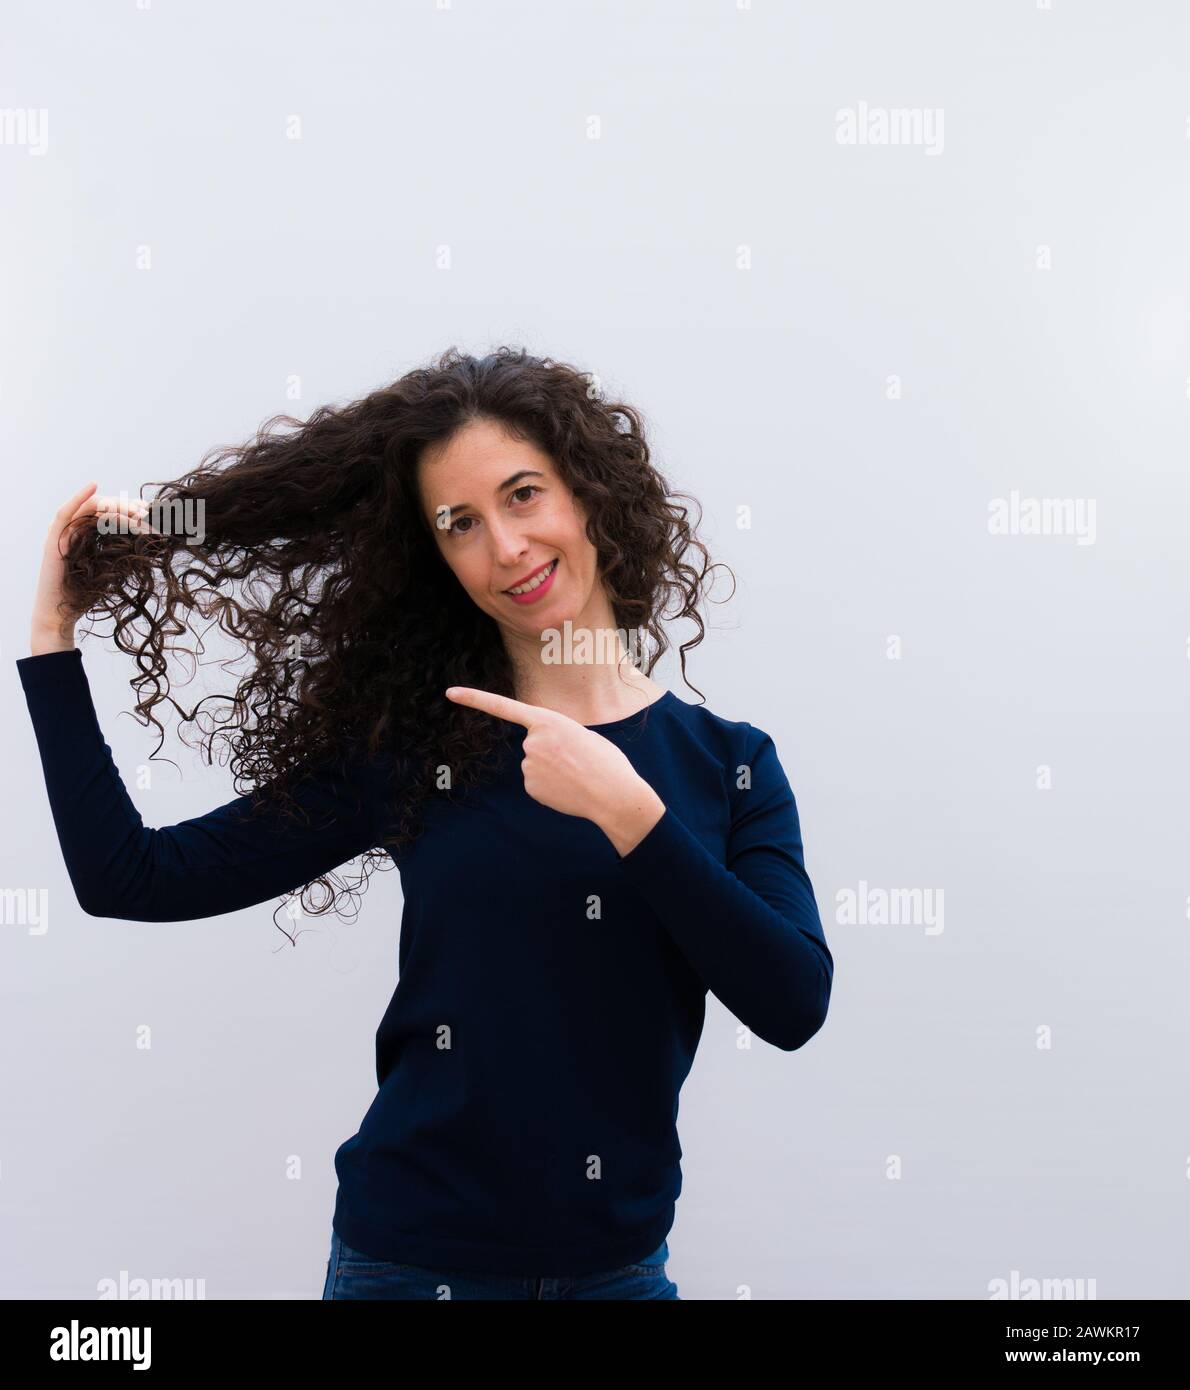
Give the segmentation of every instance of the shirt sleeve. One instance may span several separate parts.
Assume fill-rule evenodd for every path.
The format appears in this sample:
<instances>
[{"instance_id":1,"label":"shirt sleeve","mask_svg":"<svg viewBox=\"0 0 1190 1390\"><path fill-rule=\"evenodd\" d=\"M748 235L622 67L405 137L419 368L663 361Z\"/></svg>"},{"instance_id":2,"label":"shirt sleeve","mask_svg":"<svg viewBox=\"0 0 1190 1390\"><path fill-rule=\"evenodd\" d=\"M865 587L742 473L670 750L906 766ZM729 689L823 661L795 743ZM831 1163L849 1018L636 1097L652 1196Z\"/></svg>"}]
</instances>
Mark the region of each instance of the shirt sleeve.
<instances>
[{"instance_id":1,"label":"shirt sleeve","mask_svg":"<svg viewBox=\"0 0 1190 1390\"><path fill-rule=\"evenodd\" d=\"M310 763L291 787L292 802L302 809L296 817L273 803L251 815L253 793L239 797L207 813L166 828L147 828L133 805L100 728L79 647L16 660L37 740L51 810L64 860L78 903L87 915L135 921L190 921L236 911L298 889L379 843L378 761L341 757Z\"/></svg>"},{"instance_id":2,"label":"shirt sleeve","mask_svg":"<svg viewBox=\"0 0 1190 1390\"><path fill-rule=\"evenodd\" d=\"M788 1052L801 1047L823 1026L833 981L833 963L805 862L796 802L771 736L746 723L739 761L750 770L750 786L737 787L737 767L727 768L733 813L724 864L710 852L670 805L644 838L620 860L621 870L648 904L701 979L732 1014L766 1042Z\"/></svg>"}]
</instances>

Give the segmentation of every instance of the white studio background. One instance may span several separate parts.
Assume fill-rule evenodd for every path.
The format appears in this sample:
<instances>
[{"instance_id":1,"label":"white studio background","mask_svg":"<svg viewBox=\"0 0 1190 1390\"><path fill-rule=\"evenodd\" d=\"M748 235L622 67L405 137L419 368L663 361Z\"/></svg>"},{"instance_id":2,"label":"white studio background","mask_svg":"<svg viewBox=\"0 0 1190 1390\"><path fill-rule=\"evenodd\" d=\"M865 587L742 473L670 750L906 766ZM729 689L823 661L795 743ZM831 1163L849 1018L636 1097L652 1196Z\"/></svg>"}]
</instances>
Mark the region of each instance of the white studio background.
<instances>
[{"instance_id":1,"label":"white studio background","mask_svg":"<svg viewBox=\"0 0 1190 1390\"><path fill-rule=\"evenodd\" d=\"M25 654L34 580L53 509L92 478L106 494L181 475L214 445L243 442L267 417L355 399L453 344L482 353L505 341L576 364L644 411L658 466L704 506L703 539L736 572L688 669L713 711L772 732L793 786L837 978L828 1023L803 1051L737 1047L736 1022L714 998L679 1118L685 1173L668 1266L684 1298L988 1298L1002 1279L1093 1279L1098 1299L1190 1297L1186 1097L1188 520L1190 148L1190 13L1177 0L779 3L775 0L413 0L409 2L8 0L0 34L3 295L0 382L8 535L0 648L5 670L0 1043L0 1297L93 1296L104 1278L205 1279L205 1297L319 1297L329 1248L336 1147L354 1132L375 1091L373 1033L396 982L399 877L374 874L354 924L314 917L294 950L272 923L275 904L187 925L88 919L76 905L59 851L14 659ZM170 738L153 764L156 734L130 718L132 663L96 636L81 643L103 730L146 825L167 826L232 798L231 774ZM31 935L19 902L44 889L50 928ZM657 679L695 703L674 659L686 623ZM1030 533L1031 506L1048 499L1049 531Z\"/></svg>"}]
</instances>

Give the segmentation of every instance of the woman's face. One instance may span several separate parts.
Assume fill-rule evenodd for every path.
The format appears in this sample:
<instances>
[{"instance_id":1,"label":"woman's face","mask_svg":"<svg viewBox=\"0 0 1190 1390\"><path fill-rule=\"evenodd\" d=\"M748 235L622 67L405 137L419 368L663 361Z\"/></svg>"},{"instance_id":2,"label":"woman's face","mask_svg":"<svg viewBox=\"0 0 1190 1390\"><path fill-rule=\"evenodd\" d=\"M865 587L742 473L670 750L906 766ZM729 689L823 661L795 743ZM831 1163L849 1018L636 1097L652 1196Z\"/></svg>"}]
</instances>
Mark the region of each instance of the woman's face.
<instances>
[{"instance_id":1,"label":"woman's face","mask_svg":"<svg viewBox=\"0 0 1190 1390\"><path fill-rule=\"evenodd\" d=\"M445 444L426 449L419 463L418 480L423 506L441 555L473 602L512 634L537 637L544 628L560 628L567 618L575 625L608 626L610 609L598 578L597 553L586 537L582 511L546 453L529 441L515 439L497 422L481 419L462 428ZM552 561L554 569L535 590L517 599L508 590L540 577Z\"/></svg>"}]
</instances>

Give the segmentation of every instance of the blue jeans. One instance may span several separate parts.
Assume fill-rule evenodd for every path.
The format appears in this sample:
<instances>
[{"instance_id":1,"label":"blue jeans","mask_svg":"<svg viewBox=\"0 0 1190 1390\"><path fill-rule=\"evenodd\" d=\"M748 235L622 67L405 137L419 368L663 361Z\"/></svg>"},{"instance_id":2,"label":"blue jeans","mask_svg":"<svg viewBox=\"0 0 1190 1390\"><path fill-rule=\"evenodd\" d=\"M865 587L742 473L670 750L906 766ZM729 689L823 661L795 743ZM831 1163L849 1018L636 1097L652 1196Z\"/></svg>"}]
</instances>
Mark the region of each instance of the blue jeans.
<instances>
[{"instance_id":1,"label":"blue jeans","mask_svg":"<svg viewBox=\"0 0 1190 1390\"><path fill-rule=\"evenodd\" d=\"M640 1263L600 1273L574 1276L540 1277L426 1268L378 1260L347 1247L333 1230L322 1300L408 1299L419 1300L632 1299L679 1300L677 1286L666 1276L667 1241Z\"/></svg>"}]
</instances>

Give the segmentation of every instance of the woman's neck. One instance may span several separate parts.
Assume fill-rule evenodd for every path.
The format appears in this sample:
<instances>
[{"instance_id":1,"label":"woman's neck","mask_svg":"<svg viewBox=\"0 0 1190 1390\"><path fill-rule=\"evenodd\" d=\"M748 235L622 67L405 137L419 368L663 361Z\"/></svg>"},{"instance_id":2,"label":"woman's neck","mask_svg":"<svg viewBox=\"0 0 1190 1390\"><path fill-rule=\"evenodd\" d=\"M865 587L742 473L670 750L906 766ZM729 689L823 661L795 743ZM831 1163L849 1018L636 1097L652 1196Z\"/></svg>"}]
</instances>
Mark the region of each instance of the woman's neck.
<instances>
[{"instance_id":1,"label":"woman's neck","mask_svg":"<svg viewBox=\"0 0 1190 1390\"><path fill-rule=\"evenodd\" d=\"M637 668L625 657L618 668L609 664L569 664L551 665L543 663L516 671L517 698L526 703L557 711L584 725L608 723L631 715L662 696L666 690Z\"/></svg>"}]
</instances>

